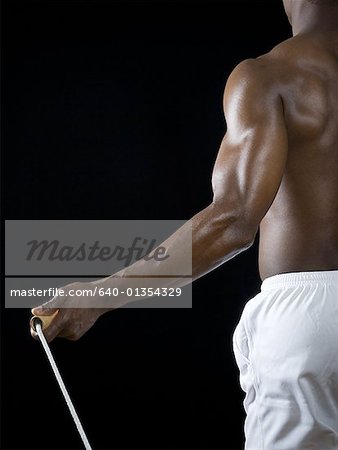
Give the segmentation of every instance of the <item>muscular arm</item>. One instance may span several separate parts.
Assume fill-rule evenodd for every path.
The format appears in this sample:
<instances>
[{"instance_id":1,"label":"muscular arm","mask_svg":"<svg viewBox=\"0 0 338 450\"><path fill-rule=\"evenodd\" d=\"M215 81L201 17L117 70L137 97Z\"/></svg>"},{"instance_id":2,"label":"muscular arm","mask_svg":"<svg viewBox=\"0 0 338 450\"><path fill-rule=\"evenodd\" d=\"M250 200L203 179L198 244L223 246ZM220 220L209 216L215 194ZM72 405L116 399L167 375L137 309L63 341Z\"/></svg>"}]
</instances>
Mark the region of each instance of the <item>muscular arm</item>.
<instances>
[{"instance_id":1,"label":"muscular arm","mask_svg":"<svg viewBox=\"0 0 338 450\"><path fill-rule=\"evenodd\" d=\"M225 89L224 98L224 112L228 130L222 141L212 175L213 200L210 204L179 229L162 244L170 257L160 263L152 259L147 261L141 260L114 275L98 282L107 287L127 288L131 277L149 276L154 277L160 274L184 273L181 262L186 254L192 250L192 273L185 273L194 280L202 276L249 247L253 242L260 223L270 206L277 192L282 179L287 157L287 136L284 121L282 99L266 79L265 72L258 61L250 60L239 65L230 76ZM95 321L85 309L65 309L61 311L46 332L50 341L57 335L78 339ZM191 281L187 278L179 278L161 281L161 286L182 287ZM119 299L122 305L135 299L127 297ZM153 280L148 280L149 287L154 287ZM50 314L52 310L46 310L45 314ZM52 300L48 307L54 307ZM142 286L147 287L143 278ZM92 313L96 319L99 314Z\"/></svg>"},{"instance_id":2,"label":"muscular arm","mask_svg":"<svg viewBox=\"0 0 338 450\"><path fill-rule=\"evenodd\" d=\"M249 247L253 242L260 223L270 206L278 190L284 171L287 155L287 136L284 121L282 99L265 79L264 74L259 62L251 60L240 64L229 77L224 94L224 112L227 125L227 131L222 141L212 174L213 201L162 244L171 256L166 264L176 264L185 248L184 242L189 240L189 233L192 228L192 278L197 279ZM149 263L140 262L124 270L122 275L129 276L144 271L145 274L156 273L156 268L151 268Z\"/></svg>"}]
</instances>

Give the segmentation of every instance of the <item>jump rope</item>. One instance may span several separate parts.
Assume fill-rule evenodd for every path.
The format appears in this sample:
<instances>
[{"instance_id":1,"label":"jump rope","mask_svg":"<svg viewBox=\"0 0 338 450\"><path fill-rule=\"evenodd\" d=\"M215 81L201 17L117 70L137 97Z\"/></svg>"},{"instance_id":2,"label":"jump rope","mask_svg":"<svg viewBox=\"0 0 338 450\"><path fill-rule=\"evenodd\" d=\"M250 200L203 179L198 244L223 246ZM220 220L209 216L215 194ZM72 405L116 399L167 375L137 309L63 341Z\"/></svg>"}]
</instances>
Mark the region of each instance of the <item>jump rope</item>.
<instances>
[{"instance_id":1,"label":"jump rope","mask_svg":"<svg viewBox=\"0 0 338 450\"><path fill-rule=\"evenodd\" d=\"M50 348L44 335L43 330L47 328L50 324L55 316L59 312L57 311L51 316L33 316L30 322L31 326L38 336L48 359L60 388L75 424L83 443L86 450L93 450L90 444L83 428L81 422L66 388L58 368L51 352Z\"/></svg>"}]
</instances>

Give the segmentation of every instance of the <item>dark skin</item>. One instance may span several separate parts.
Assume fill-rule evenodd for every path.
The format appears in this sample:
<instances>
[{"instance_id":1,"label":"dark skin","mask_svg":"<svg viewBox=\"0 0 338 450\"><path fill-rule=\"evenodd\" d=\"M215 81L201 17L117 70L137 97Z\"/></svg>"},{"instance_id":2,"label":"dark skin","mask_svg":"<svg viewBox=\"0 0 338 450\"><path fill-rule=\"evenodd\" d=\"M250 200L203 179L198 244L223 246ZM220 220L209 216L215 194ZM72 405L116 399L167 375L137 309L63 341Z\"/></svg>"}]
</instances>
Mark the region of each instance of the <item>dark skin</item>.
<instances>
[{"instance_id":1,"label":"dark skin","mask_svg":"<svg viewBox=\"0 0 338 450\"><path fill-rule=\"evenodd\" d=\"M174 273L186 252L191 250L187 245L192 229L192 279L199 278L251 246L260 229L259 268L262 279L281 273L338 269L338 5L311 3L307 0L284 0L285 9L293 28L294 37L280 44L270 52L258 58L242 62L229 77L224 94L224 113L228 129L222 141L212 174L213 202L197 214L162 244L171 256L165 263L168 273ZM99 299L92 298L93 308L78 308L79 300L66 296L53 299L41 308L32 310L34 314L50 315L59 307L59 313L44 333L49 342L58 336L74 340L79 339L103 313L122 306L132 299L121 296L107 307L97 307ZM125 289L129 286L130 276L144 274L157 275L159 269L154 262L141 260L115 275L95 282L100 287L117 287ZM85 289L93 287L93 283L76 283L65 288ZM170 282L170 286L183 286L191 281L179 278ZM34 338L37 334L31 329Z\"/></svg>"}]
</instances>

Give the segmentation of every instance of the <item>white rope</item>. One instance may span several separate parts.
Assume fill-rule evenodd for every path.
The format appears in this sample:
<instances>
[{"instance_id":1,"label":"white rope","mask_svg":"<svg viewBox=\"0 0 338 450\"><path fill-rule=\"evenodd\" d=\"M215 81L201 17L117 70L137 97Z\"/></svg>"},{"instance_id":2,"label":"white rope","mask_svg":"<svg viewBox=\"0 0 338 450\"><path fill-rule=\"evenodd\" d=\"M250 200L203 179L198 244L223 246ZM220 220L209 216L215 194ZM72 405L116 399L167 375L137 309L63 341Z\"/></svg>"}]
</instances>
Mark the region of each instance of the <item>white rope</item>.
<instances>
[{"instance_id":1,"label":"white rope","mask_svg":"<svg viewBox=\"0 0 338 450\"><path fill-rule=\"evenodd\" d=\"M68 393L59 371L51 352L42 330L41 324L37 322L35 328L49 361L64 397L71 414L82 440L86 450L92 450L79 418L76 412L70 397Z\"/></svg>"}]
</instances>

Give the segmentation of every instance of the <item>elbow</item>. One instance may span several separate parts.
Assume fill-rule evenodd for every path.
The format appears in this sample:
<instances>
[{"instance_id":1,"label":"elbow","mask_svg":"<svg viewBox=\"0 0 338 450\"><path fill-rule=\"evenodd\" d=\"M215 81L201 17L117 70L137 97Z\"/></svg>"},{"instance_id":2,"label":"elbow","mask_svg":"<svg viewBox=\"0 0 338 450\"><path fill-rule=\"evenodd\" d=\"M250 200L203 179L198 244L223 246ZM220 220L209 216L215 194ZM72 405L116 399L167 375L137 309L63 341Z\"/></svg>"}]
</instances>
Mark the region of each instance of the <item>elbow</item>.
<instances>
[{"instance_id":1,"label":"elbow","mask_svg":"<svg viewBox=\"0 0 338 450\"><path fill-rule=\"evenodd\" d=\"M218 205L213 204L214 213L215 212L217 227L222 230L221 235L221 240L225 243L229 244L229 240L231 242L233 247L239 252L249 249L253 244L255 240L259 226L256 221L249 217L245 212L238 210L230 212L226 212L220 208L218 208Z\"/></svg>"},{"instance_id":2,"label":"elbow","mask_svg":"<svg viewBox=\"0 0 338 450\"><path fill-rule=\"evenodd\" d=\"M245 237L247 238L243 240L243 251L247 250L254 244L257 233L257 229L256 228L255 232L250 233L250 236L249 234Z\"/></svg>"},{"instance_id":3,"label":"elbow","mask_svg":"<svg viewBox=\"0 0 338 450\"><path fill-rule=\"evenodd\" d=\"M250 223L246 221L242 218L238 218L238 220L232 225L236 228L235 233L238 237L238 246L241 251L248 250L253 244L255 240L258 229L258 227L254 226Z\"/></svg>"},{"instance_id":4,"label":"elbow","mask_svg":"<svg viewBox=\"0 0 338 450\"><path fill-rule=\"evenodd\" d=\"M247 217L244 213L239 219L238 224L240 225L238 225L241 231L241 233L243 237L243 245L245 245L246 249L250 248L253 244L255 240L259 227L259 223L257 223L257 221Z\"/></svg>"}]
</instances>

